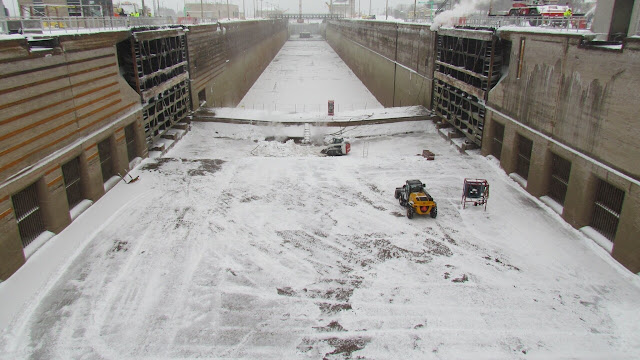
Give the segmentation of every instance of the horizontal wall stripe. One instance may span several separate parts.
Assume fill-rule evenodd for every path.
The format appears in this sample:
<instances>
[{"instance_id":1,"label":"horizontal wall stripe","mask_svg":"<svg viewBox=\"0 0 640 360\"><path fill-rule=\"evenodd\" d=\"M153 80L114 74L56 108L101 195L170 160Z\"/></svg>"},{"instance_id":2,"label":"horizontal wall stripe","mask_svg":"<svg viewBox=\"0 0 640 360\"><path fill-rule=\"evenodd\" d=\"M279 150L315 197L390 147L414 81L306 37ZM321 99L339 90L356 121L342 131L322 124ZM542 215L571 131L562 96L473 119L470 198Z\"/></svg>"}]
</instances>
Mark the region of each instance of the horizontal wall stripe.
<instances>
[{"instance_id":1,"label":"horizontal wall stripe","mask_svg":"<svg viewBox=\"0 0 640 360\"><path fill-rule=\"evenodd\" d=\"M48 122L86 107L99 102L103 100L113 96L118 95L120 91L118 90L107 94L101 97L80 105L76 107L68 109L60 113L52 115L35 123L31 124L19 129L13 131L4 135L0 136L0 141L1 141L18 134ZM0 125L4 125L1 122Z\"/></svg>"},{"instance_id":2,"label":"horizontal wall stripe","mask_svg":"<svg viewBox=\"0 0 640 360\"><path fill-rule=\"evenodd\" d=\"M5 104L6 105L0 105L0 110L2 110L14 106L18 105L50 95L59 92L68 90L74 87L85 85L89 83L101 80L110 77L118 75L115 72L80 82L73 85L66 86L61 88L46 92L30 97L24 98L20 100Z\"/></svg>"},{"instance_id":3,"label":"horizontal wall stripe","mask_svg":"<svg viewBox=\"0 0 640 360\"><path fill-rule=\"evenodd\" d=\"M13 210L10 208L6 210L0 214L0 219L3 219L4 218L10 214L11 214Z\"/></svg>"},{"instance_id":4,"label":"horizontal wall stripe","mask_svg":"<svg viewBox=\"0 0 640 360\"><path fill-rule=\"evenodd\" d=\"M97 152L87 158L87 161L90 161L98 156L100 154Z\"/></svg>"},{"instance_id":5,"label":"horizontal wall stripe","mask_svg":"<svg viewBox=\"0 0 640 360\"><path fill-rule=\"evenodd\" d=\"M118 99L111 102L82 116L65 123L38 135L1 152L0 151L0 156L3 156L20 148L47 136L60 130L66 127L74 124L81 120L97 113L104 110L109 107L114 105L120 102L122 100Z\"/></svg>"},{"instance_id":6,"label":"horizontal wall stripe","mask_svg":"<svg viewBox=\"0 0 640 360\"><path fill-rule=\"evenodd\" d=\"M79 71L74 73L71 73L54 77L47 79L38 81L31 83L21 85L16 87L0 90L0 96L14 91L48 83L51 82L79 75L84 74L118 65L114 62L112 63L96 67Z\"/></svg>"},{"instance_id":7,"label":"horizontal wall stripe","mask_svg":"<svg viewBox=\"0 0 640 360\"><path fill-rule=\"evenodd\" d=\"M59 169L59 165L56 165L56 166L45 172L45 176L50 174Z\"/></svg>"},{"instance_id":8,"label":"horizontal wall stripe","mask_svg":"<svg viewBox=\"0 0 640 360\"><path fill-rule=\"evenodd\" d=\"M56 103L49 104L41 108L38 108L22 114L16 115L10 118L0 121L0 126L20 119L37 113L45 110L65 103L71 101L76 100L87 95L97 92L106 88L114 86L118 84L117 82L113 82L108 84L101 86L85 92L63 100ZM61 115L67 114L67 112Z\"/></svg>"},{"instance_id":9,"label":"horizontal wall stripe","mask_svg":"<svg viewBox=\"0 0 640 360\"><path fill-rule=\"evenodd\" d=\"M59 67L68 66L82 63L91 61L116 56L113 54L106 54L108 55L103 55L95 57L87 58L79 60L65 62L53 65L26 70L16 72L2 75L3 78L7 78L17 76L28 74L33 72L49 70Z\"/></svg>"},{"instance_id":10,"label":"horizontal wall stripe","mask_svg":"<svg viewBox=\"0 0 640 360\"><path fill-rule=\"evenodd\" d=\"M47 183L47 187L50 187L59 181L62 180L62 176L58 176L58 177L51 181L52 182Z\"/></svg>"},{"instance_id":11,"label":"horizontal wall stripe","mask_svg":"<svg viewBox=\"0 0 640 360\"><path fill-rule=\"evenodd\" d=\"M9 195L5 196L4 198L0 199L0 203L8 200L9 199Z\"/></svg>"},{"instance_id":12,"label":"horizontal wall stripe","mask_svg":"<svg viewBox=\"0 0 640 360\"><path fill-rule=\"evenodd\" d=\"M125 138L125 135L123 135L119 137L116 139L117 142Z\"/></svg>"},{"instance_id":13,"label":"horizontal wall stripe","mask_svg":"<svg viewBox=\"0 0 640 360\"><path fill-rule=\"evenodd\" d=\"M0 167L0 173L14 166L27 159L31 156L41 151L53 146L86 129L91 126L96 124L120 112L128 109L132 107L138 103L133 102L120 108L115 111L108 114L83 127L78 129L51 143L41 147L30 153L4 166ZM97 147L97 144L92 145Z\"/></svg>"}]
</instances>

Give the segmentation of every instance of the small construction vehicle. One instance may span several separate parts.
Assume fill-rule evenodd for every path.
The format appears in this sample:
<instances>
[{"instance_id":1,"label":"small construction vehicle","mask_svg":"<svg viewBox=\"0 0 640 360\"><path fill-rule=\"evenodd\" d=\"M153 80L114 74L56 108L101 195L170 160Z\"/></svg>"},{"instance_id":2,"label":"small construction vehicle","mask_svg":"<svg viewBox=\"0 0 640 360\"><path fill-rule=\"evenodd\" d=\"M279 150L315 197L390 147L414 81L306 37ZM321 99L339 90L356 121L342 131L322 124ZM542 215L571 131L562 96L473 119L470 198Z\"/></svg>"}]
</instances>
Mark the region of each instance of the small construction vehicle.
<instances>
[{"instance_id":1,"label":"small construction vehicle","mask_svg":"<svg viewBox=\"0 0 640 360\"><path fill-rule=\"evenodd\" d=\"M425 189L425 185L419 180L407 180L405 185L402 186L395 189L395 198L399 200L400 205L406 208L407 218L412 219L414 214L425 215L429 214L432 218L436 218L437 214L437 204Z\"/></svg>"},{"instance_id":2,"label":"small construction vehicle","mask_svg":"<svg viewBox=\"0 0 640 360\"><path fill-rule=\"evenodd\" d=\"M321 153L331 156L335 156L346 155L350 152L350 143L342 138L334 138L329 142L328 146L321 150Z\"/></svg>"}]
</instances>

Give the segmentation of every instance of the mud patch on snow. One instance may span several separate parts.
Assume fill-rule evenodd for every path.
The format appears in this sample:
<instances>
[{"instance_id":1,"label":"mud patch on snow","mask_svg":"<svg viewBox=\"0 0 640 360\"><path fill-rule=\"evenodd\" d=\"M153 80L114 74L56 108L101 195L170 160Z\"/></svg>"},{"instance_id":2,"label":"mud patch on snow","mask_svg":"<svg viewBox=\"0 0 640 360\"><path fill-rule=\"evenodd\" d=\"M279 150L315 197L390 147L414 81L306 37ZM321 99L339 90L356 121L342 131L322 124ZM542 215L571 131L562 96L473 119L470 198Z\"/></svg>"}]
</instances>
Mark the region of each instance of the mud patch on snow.
<instances>
[{"instance_id":1,"label":"mud patch on snow","mask_svg":"<svg viewBox=\"0 0 640 360\"><path fill-rule=\"evenodd\" d=\"M389 240L383 239L373 239L375 240L361 241L357 241L356 244L359 248L371 252L372 257L353 256L356 258L361 258L360 264L363 268L374 263L378 263L393 259L406 259L418 263L426 263L432 260L431 256L428 255L426 251L414 251L405 249L392 244Z\"/></svg>"},{"instance_id":2,"label":"mud patch on snow","mask_svg":"<svg viewBox=\"0 0 640 360\"><path fill-rule=\"evenodd\" d=\"M487 256L482 257L490 262L488 264L499 266L498 265L508 269L510 270L521 271L518 267L511 265L496 257L497 258L492 258L492 257L487 255Z\"/></svg>"},{"instance_id":3,"label":"mud patch on snow","mask_svg":"<svg viewBox=\"0 0 640 360\"><path fill-rule=\"evenodd\" d=\"M351 359L354 352L364 349L367 344L371 341L371 337L356 337L346 338L330 337L332 338L320 339L316 339L304 338L297 348L299 351L308 352L322 344L327 344L334 348L334 350L324 354L323 359L335 358L335 356L345 359Z\"/></svg>"},{"instance_id":4,"label":"mud patch on snow","mask_svg":"<svg viewBox=\"0 0 640 360\"><path fill-rule=\"evenodd\" d=\"M187 172L191 176L203 176L209 174L215 173L221 169L222 165L225 161L217 159L198 159L189 161L194 162L199 164L199 169L192 169Z\"/></svg>"},{"instance_id":5,"label":"mud patch on snow","mask_svg":"<svg viewBox=\"0 0 640 360\"><path fill-rule=\"evenodd\" d=\"M291 288L289 287L286 287L282 288L277 288L277 291L278 295L289 296L291 297L296 296L297 293Z\"/></svg>"},{"instance_id":6,"label":"mud patch on snow","mask_svg":"<svg viewBox=\"0 0 640 360\"><path fill-rule=\"evenodd\" d=\"M187 207L180 209L175 209L176 214L176 219L174 229L178 229L180 227L187 226L187 227L191 225L191 222L187 221L185 221L185 216L194 209L188 206Z\"/></svg>"},{"instance_id":7,"label":"mud patch on snow","mask_svg":"<svg viewBox=\"0 0 640 360\"><path fill-rule=\"evenodd\" d=\"M465 274L464 273L461 277L455 278L451 281L455 283L460 283L467 282L469 279L467 275Z\"/></svg>"},{"instance_id":8,"label":"mud patch on snow","mask_svg":"<svg viewBox=\"0 0 640 360\"><path fill-rule=\"evenodd\" d=\"M196 167L187 170L187 174L190 176L202 176L214 173L220 170L224 162L226 161L218 159L197 159L159 158L152 162L148 163L141 167L141 170L165 172L170 164L177 162L185 164L192 164Z\"/></svg>"},{"instance_id":9,"label":"mud patch on snow","mask_svg":"<svg viewBox=\"0 0 640 360\"><path fill-rule=\"evenodd\" d=\"M438 256L444 256L449 257L453 255L453 252L444 244L436 241L432 239L427 238L425 241L425 246L429 248L429 250L427 250L427 253Z\"/></svg>"},{"instance_id":10,"label":"mud patch on snow","mask_svg":"<svg viewBox=\"0 0 640 360\"><path fill-rule=\"evenodd\" d=\"M248 203L253 201L260 200L260 197L254 195L252 196L247 196L243 197L240 201L242 203Z\"/></svg>"},{"instance_id":11,"label":"mud patch on snow","mask_svg":"<svg viewBox=\"0 0 640 360\"><path fill-rule=\"evenodd\" d=\"M323 327L312 327L315 329L320 332L342 332L346 331L343 326L336 321L332 321L327 325Z\"/></svg>"},{"instance_id":12,"label":"mud patch on snow","mask_svg":"<svg viewBox=\"0 0 640 360\"><path fill-rule=\"evenodd\" d=\"M356 198L367 204L376 209L382 211L386 211L386 208L383 207L375 203L370 199L366 197L363 193L360 192L356 194Z\"/></svg>"},{"instance_id":13,"label":"mud patch on snow","mask_svg":"<svg viewBox=\"0 0 640 360\"><path fill-rule=\"evenodd\" d=\"M397 217L404 217L405 215L399 212L395 211L394 211L390 213L392 214L390 215L393 215Z\"/></svg>"},{"instance_id":14,"label":"mud patch on snow","mask_svg":"<svg viewBox=\"0 0 640 360\"><path fill-rule=\"evenodd\" d=\"M322 313L326 315L332 315L337 313L341 311L351 310L352 308L351 304L349 303L336 303L332 304L328 303L319 303L317 304Z\"/></svg>"},{"instance_id":15,"label":"mud patch on snow","mask_svg":"<svg viewBox=\"0 0 640 360\"><path fill-rule=\"evenodd\" d=\"M128 242L124 241L117 240L114 244L110 251L111 253L118 252L124 252L128 251Z\"/></svg>"},{"instance_id":16,"label":"mud patch on snow","mask_svg":"<svg viewBox=\"0 0 640 360\"><path fill-rule=\"evenodd\" d=\"M367 184L367 186L370 190L374 192L382 195L383 193L376 185L372 184Z\"/></svg>"}]
</instances>

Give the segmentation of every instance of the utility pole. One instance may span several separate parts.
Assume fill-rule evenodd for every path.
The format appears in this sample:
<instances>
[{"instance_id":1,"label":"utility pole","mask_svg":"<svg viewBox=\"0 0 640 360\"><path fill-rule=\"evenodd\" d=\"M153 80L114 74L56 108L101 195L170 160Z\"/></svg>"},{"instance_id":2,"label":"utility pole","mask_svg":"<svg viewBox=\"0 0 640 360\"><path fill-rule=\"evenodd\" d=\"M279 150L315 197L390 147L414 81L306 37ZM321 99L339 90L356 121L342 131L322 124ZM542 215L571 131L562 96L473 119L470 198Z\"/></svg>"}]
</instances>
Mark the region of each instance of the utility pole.
<instances>
[{"instance_id":1,"label":"utility pole","mask_svg":"<svg viewBox=\"0 0 640 360\"><path fill-rule=\"evenodd\" d=\"M230 11L229 4L229 0L227 0L227 15L229 21L230 19Z\"/></svg>"},{"instance_id":2,"label":"utility pole","mask_svg":"<svg viewBox=\"0 0 640 360\"><path fill-rule=\"evenodd\" d=\"M385 20L388 20L388 0L386 0L385 15Z\"/></svg>"},{"instance_id":3,"label":"utility pole","mask_svg":"<svg viewBox=\"0 0 640 360\"><path fill-rule=\"evenodd\" d=\"M416 4L417 0L414 0L414 14L413 19L414 17L414 23L416 20L416 15L417 17L416 10Z\"/></svg>"},{"instance_id":4,"label":"utility pole","mask_svg":"<svg viewBox=\"0 0 640 360\"><path fill-rule=\"evenodd\" d=\"M200 0L201 8L201 20L204 19L203 1L204 0Z\"/></svg>"},{"instance_id":5,"label":"utility pole","mask_svg":"<svg viewBox=\"0 0 640 360\"><path fill-rule=\"evenodd\" d=\"M369 6L370 4L369 9L369 15L371 15L371 1L373 0L370 0L370 2Z\"/></svg>"}]
</instances>

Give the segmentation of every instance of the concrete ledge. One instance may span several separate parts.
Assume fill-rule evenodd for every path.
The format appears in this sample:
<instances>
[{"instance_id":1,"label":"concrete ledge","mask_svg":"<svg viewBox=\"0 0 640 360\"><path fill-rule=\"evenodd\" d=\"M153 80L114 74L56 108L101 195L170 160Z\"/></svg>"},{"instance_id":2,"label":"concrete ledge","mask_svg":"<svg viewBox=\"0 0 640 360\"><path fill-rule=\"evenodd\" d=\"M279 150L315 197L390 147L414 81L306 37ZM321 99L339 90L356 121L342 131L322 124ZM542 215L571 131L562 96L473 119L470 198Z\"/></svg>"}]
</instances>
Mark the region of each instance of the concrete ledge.
<instances>
[{"instance_id":1,"label":"concrete ledge","mask_svg":"<svg viewBox=\"0 0 640 360\"><path fill-rule=\"evenodd\" d=\"M432 120L433 116L429 115L427 116L401 117L384 119L366 120L361 120L351 121L347 120L333 121L288 121L284 122L260 120L236 119L211 116L194 116L193 121L206 122L214 122L238 124L245 124L263 126L281 125L284 126L298 126L310 123L316 126L325 126L329 127L342 126L356 126L382 124L411 121L417 121Z\"/></svg>"}]
</instances>

